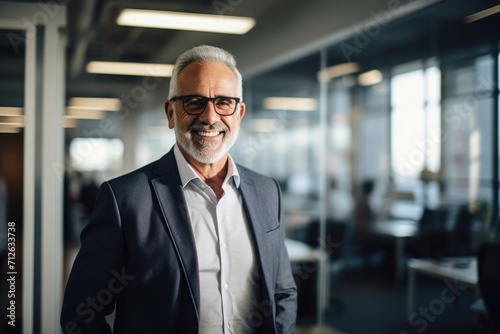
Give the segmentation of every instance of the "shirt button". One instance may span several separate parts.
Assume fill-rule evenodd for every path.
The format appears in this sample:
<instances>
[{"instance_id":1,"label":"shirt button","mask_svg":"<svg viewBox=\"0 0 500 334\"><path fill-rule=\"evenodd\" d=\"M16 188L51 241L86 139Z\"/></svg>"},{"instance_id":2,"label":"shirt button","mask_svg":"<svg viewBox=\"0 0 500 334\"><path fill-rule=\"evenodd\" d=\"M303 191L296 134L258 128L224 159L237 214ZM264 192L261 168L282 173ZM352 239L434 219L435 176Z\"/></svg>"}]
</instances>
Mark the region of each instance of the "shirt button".
<instances>
[{"instance_id":1,"label":"shirt button","mask_svg":"<svg viewBox=\"0 0 500 334\"><path fill-rule=\"evenodd\" d=\"M224 289L228 289L228 284L224 284L223 287Z\"/></svg>"},{"instance_id":2,"label":"shirt button","mask_svg":"<svg viewBox=\"0 0 500 334\"><path fill-rule=\"evenodd\" d=\"M224 248L225 250L227 246L224 242L222 245L223 250Z\"/></svg>"}]
</instances>

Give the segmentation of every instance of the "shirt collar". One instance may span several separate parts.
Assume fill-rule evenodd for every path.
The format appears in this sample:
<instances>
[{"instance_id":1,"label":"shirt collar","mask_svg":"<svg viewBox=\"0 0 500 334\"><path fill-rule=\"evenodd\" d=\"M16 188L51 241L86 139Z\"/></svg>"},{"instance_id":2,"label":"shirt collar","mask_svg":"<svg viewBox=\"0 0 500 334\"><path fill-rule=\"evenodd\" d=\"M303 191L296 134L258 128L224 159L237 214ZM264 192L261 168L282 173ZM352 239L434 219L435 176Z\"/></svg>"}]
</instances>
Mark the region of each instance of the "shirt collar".
<instances>
[{"instance_id":1,"label":"shirt collar","mask_svg":"<svg viewBox=\"0 0 500 334\"><path fill-rule=\"evenodd\" d=\"M174 149L174 153L178 170L180 175L181 183L183 188L191 181L195 179L202 181L199 176L187 161L183 155L180 151L177 144L175 144ZM230 155L228 155L228 170L223 185L227 183L231 179L233 179L235 187L238 188L240 184L240 177L238 172L237 167L234 161Z\"/></svg>"}]
</instances>

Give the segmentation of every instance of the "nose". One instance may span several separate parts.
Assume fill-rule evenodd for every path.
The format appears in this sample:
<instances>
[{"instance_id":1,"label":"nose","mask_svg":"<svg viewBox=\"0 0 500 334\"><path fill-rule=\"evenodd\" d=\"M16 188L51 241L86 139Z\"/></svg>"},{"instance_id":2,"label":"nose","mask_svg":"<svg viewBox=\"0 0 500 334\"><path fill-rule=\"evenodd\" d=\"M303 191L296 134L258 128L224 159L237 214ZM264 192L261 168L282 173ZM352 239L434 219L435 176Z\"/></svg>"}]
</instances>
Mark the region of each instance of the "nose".
<instances>
[{"instance_id":1,"label":"nose","mask_svg":"<svg viewBox=\"0 0 500 334\"><path fill-rule=\"evenodd\" d=\"M219 121L220 119L220 115L215 111L214 102L215 101L208 101L204 111L203 113L199 115L199 121L210 125L215 123Z\"/></svg>"}]
</instances>

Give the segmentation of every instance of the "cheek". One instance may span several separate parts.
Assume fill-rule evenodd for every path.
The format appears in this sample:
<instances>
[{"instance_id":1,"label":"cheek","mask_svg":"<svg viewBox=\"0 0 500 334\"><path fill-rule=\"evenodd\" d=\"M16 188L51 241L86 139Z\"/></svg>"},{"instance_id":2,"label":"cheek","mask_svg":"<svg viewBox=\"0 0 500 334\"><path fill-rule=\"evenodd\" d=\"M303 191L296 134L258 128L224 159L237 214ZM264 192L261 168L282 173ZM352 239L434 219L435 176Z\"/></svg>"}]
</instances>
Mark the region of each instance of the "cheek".
<instances>
[{"instance_id":1,"label":"cheek","mask_svg":"<svg viewBox=\"0 0 500 334\"><path fill-rule=\"evenodd\" d=\"M187 129L189 126L193 121L194 120L189 117L186 117L186 115L184 113L180 115L178 113L175 118L176 119L172 119L169 123L171 123L173 127L174 125L178 128L183 129Z\"/></svg>"},{"instance_id":2,"label":"cheek","mask_svg":"<svg viewBox=\"0 0 500 334\"><path fill-rule=\"evenodd\" d=\"M226 124L230 129L235 129L239 128L240 124L240 121L242 121L238 118L236 117L231 120L231 121Z\"/></svg>"}]
</instances>

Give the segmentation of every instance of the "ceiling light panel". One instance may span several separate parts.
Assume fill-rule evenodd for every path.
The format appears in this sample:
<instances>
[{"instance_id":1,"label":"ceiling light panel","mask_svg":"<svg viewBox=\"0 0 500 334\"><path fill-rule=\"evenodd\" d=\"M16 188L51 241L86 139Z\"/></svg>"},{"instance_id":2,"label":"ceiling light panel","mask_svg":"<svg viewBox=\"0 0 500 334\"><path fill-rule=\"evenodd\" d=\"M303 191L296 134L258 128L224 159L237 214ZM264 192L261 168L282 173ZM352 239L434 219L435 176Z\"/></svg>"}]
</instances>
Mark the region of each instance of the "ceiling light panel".
<instances>
[{"instance_id":1,"label":"ceiling light panel","mask_svg":"<svg viewBox=\"0 0 500 334\"><path fill-rule=\"evenodd\" d=\"M4 126L13 127L23 127L24 125L24 116L0 116L0 126L6 127Z\"/></svg>"},{"instance_id":2,"label":"ceiling light panel","mask_svg":"<svg viewBox=\"0 0 500 334\"><path fill-rule=\"evenodd\" d=\"M363 73L358 76L358 83L362 86L369 86L377 84L383 81L383 74L378 70L372 70L367 72Z\"/></svg>"},{"instance_id":3,"label":"ceiling light panel","mask_svg":"<svg viewBox=\"0 0 500 334\"><path fill-rule=\"evenodd\" d=\"M0 107L0 116L19 116L23 115L23 108L17 107Z\"/></svg>"},{"instance_id":4,"label":"ceiling light panel","mask_svg":"<svg viewBox=\"0 0 500 334\"><path fill-rule=\"evenodd\" d=\"M275 110L283 110L306 111L315 111L317 108L317 103L315 99L311 98L282 97L269 97L264 99L263 103L264 109Z\"/></svg>"},{"instance_id":5,"label":"ceiling light panel","mask_svg":"<svg viewBox=\"0 0 500 334\"><path fill-rule=\"evenodd\" d=\"M216 15L192 13L163 11L146 10L136 9L124 9L120 14L117 20L118 25L168 29L211 32L243 35L253 28L256 22L253 18L221 15Z\"/></svg>"},{"instance_id":6,"label":"ceiling light panel","mask_svg":"<svg viewBox=\"0 0 500 334\"><path fill-rule=\"evenodd\" d=\"M74 109L66 108L65 118L74 119L90 119L97 120L102 119L105 117L105 113L103 110L87 109Z\"/></svg>"},{"instance_id":7,"label":"ceiling light panel","mask_svg":"<svg viewBox=\"0 0 500 334\"><path fill-rule=\"evenodd\" d=\"M173 69L173 65L169 64L140 63L122 62L93 61L92 61L87 64L87 72L97 74L126 75L133 76L170 77Z\"/></svg>"},{"instance_id":8,"label":"ceiling light panel","mask_svg":"<svg viewBox=\"0 0 500 334\"><path fill-rule=\"evenodd\" d=\"M348 62L350 63L345 63L332 66L318 72L318 80L321 82L328 82L332 79L343 76L355 73L359 71L360 67L358 63L352 62Z\"/></svg>"},{"instance_id":9,"label":"ceiling light panel","mask_svg":"<svg viewBox=\"0 0 500 334\"><path fill-rule=\"evenodd\" d=\"M69 108L72 109L100 110L111 111L117 111L121 109L121 100L116 98L107 98L85 97L74 97L69 100Z\"/></svg>"}]
</instances>

